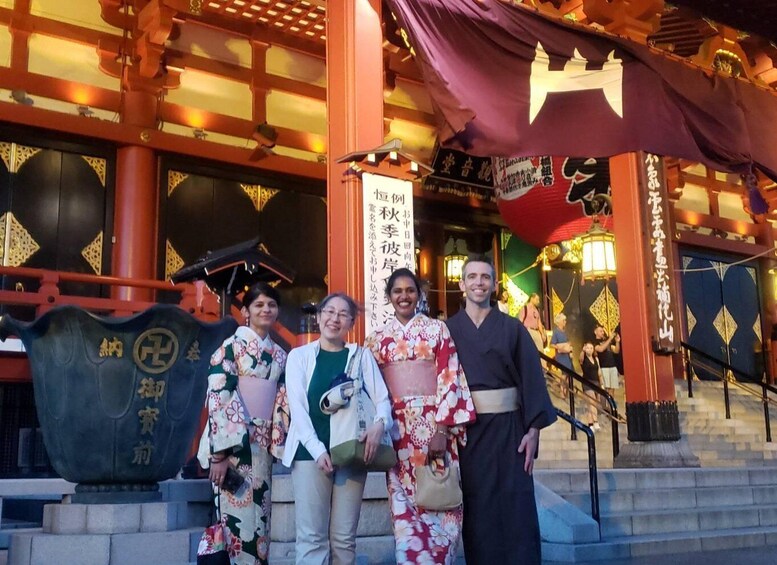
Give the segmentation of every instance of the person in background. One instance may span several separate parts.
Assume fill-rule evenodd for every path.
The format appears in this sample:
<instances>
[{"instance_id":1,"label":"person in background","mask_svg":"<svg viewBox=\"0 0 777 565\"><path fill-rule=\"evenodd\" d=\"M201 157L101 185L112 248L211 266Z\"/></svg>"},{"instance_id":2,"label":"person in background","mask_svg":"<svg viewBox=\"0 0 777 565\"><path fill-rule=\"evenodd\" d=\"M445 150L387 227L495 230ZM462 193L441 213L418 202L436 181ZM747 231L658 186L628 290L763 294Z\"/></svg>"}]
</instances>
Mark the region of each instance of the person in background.
<instances>
[{"instance_id":1,"label":"person in background","mask_svg":"<svg viewBox=\"0 0 777 565\"><path fill-rule=\"evenodd\" d=\"M395 427L394 445L398 455L398 463L387 475L390 508L395 539L396 564L405 565L420 563L447 565L455 561L463 514L461 506L450 510L434 511L420 507L415 503L416 485L416 469L430 463L440 474L446 466L458 468L458 446L465 443L466 437L463 426L475 419L474 407L465 377L460 368L455 346L444 323L415 312L421 285L414 274L405 267L394 271L387 281L386 295L394 309L395 317L368 337L364 346L372 351L380 367L391 395Z\"/></svg>"},{"instance_id":2,"label":"person in background","mask_svg":"<svg viewBox=\"0 0 777 565\"><path fill-rule=\"evenodd\" d=\"M507 290L502 290L500 294L499 293L499 298L497 302L497 306L500 312L505 314L509 314L508 295Z\"/></svg>"},{"instance_id":3,"label":"person in background","mask_svg":"<svg viewBox=\"0 0 777 565\"><path fill-rule=\"evenodd\" d=\"M353 326L359 310L355 300L343 293L332 293L320 302L317 317L320 329L320 339L292 350L289 355L286 372L291 423L282 462L291 469L296 519L296 564L301 565L349 565L355 562L356 535L363 492L367 474L364 470L333 467L329 453L330 419L320 408L320 397L330 389L333 378L345 372L349 361L357 351L357 345L344 340ZM360 360L365 391L375 404L376 414L374 421L369 423L360 440L365 442L365 463L371 462L384 432L392 424L391 409L387 390L374 358L365 351Z\"/></svg>"},{"instance_id":4,"label":"person in background","mask_svg":"<svg viewBox=\"0 0 777 565\"><path fill-rule=\"evenodd\" d=\"M538 351L543 352L546 341L546 336L539 309L540 301L540 296L536 293L532 293L528 301L520 311L518 317L528 331Z\"/></svg>"},{"instance_id":5,"label":"person in background","mask_svg":"<svg viewBox=\"0 0 777 565\"><path fill-rule=\"evenodd\" d=\"M553 423L557 417L549 396L536 348L525 327L517 320L491 307L490 298L495 289L494 264L485 256L476 256L465 261L460 287L466 296L466 308L450 318L447 323L470 387L478 419L467 427L467 444L460 449L462 487L464 498L464 516L463 535L465 558L468 565L541 565L541 544L532 475L541 429Z\"/></svg>"},{"instance_id":6,"label":"person in background","mask_svg":"<svg viewBox=\"0 0 777 565\"><path fill-rule=\"evenodd\" d=\"M580 361L583 377L590 382L602 386L602 376L596 352L593 343L589 341L583 345L580 357ZM590 427L595 431L599 431L600 427L598 420L598 412L597 405L599 401L599 396L596 391L584 384L584 391L592 400L588 407L587 422Z\"/></svg>"},{"instance_id":7,"label":"person in background","mask_svg":"<svg viewBox=\"0 0 777 565\"><path fill-rule=\"evenodd\" d=\"M246 484L235 493L217 489L226 545L232 564L267 565L270 537L270 516L273 455L279 456L288 425L288 410L283 382L284 369L287 357L285 351L270 338L270 330L278 317L280 302L278 291L264 283L256 283L245 292L241 311L246 321L212 356L207 392L208 424L201 440L198 458L203 468L209 468L209 476L215 487L221 487L228 467L232 465L246 480ZM249 413L248 408L258 405L266 407L265 413Z\"/></svg>"},{"instance_id":8,"label":"person in background","mask_svg":"<svg viewBox=\"0 0 777 565\"><path fill-rule=\"evenodd\" d=\"M416 314L423 314L427 316L431 316L430 311L429 297L430 289L430 285L429 281L424 279L419 281L421 285L418 300L416 307Z\"/></svg>"},{"instance_id":9,"label":"person in background","mask_svg":"<svg viewBox=\"0 0 777 565\"><path fill-rule=\"evenodd\" d=\"M574 351L565 331L567 323L567 318L565 314L560 313L554 316L554 327L551 339L551 345L555 350L555 360L566 368L574 370L571 354Z\"/></svg>"},{"instance_id":10,"label":"person in background","mask_svg":"<svg viewBox=\"0 0 777 565\"><path fill-rule=\"evenodd\" d=\"M620 335L616 332L608 336L606 331L603 326L597 325L594 331L595 334L594 347L596 351L602 375L603 384L609 394L614 396L616 391L619 387L619 377L614 353L620 353Z\"/></svg>"}]
</instances>

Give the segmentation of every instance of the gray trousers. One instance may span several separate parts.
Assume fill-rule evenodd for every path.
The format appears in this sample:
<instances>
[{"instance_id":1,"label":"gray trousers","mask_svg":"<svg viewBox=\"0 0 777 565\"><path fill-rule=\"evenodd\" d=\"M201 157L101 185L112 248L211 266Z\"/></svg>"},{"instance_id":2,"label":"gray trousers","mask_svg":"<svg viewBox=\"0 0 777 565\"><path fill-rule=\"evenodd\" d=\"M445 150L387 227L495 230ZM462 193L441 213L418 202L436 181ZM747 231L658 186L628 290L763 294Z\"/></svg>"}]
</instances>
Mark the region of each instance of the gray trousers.
<instances>
[{"instance_id":1,"label":"gray trousers","mask_svg":"<svg viewBox=\"0 0 777 565\"><path fill-rule=\"evenodd\" d=\"M364 488L367 474L363 471L357 471L345 468L337 468L332 475L327 475L319 469L314 461L295 461L291 471L294 494L296 523L296 540L295 549L297 565L329 565L331 556L331 565L351 565L355 563L356 533Z\"/></svg>"}]
</instances>

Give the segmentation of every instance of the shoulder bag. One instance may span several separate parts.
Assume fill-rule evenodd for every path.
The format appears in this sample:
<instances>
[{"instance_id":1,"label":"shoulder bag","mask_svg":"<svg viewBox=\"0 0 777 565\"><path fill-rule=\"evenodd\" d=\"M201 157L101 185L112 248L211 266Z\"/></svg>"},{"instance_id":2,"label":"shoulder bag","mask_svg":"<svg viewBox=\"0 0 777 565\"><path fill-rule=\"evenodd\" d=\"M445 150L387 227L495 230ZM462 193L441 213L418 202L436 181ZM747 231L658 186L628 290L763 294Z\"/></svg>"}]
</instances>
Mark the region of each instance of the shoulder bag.
<instances>
[{"instance_id":1,"label":"shoulder bag","mask_svg":"<svg viewBox=\"0 0 777 565\"><path fill-rule=\"evenodd\" d=\"M384 472L392 468L398 461L388 430L385 430L376 454L370 465L364 463L364 453L365 443L358 438L374 421L376 409L364 386L361 369L361 357L365 350L359 347L352 357L346 370L347 379L343 379L341 374L333 382L334 386L321 397L320 406L323 413L330 413L330 454L333 465L367 470ZM352 388L351 398L346 398L350 392Z\"/></svg>"}]
</instances>

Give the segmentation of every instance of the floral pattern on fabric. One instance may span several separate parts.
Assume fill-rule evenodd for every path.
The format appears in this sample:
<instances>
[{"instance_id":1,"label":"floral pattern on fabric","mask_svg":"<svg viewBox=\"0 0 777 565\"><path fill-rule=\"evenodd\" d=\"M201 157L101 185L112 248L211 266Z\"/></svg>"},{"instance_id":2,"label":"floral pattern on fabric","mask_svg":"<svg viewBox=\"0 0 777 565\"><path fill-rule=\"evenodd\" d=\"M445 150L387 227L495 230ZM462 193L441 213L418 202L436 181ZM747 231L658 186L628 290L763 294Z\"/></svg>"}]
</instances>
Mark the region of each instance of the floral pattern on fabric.
<instances>
[{"instance_id":1,"label":"floral pattern on fabric","mask_svg":"<svg viewBox=\"0 0 777 565\"><path fill-rule=\"evenodd\" d=\"M451 466L458 466L458 444L465 445L466 439L464 424L474 421L475 411L465 376L459 364L455 346L444 323L418 314L405 327L395 319L368 337L365 346L371 350L381 369L391 364L417 360L434 360L437 374L437 392L435 396L405 396L392 399L392 408L395 425L392 435L399 463L387 473L387 481L396 547L396 560L398 564L449 564L454 562L464 514L461 507L447 511L431 511L416 506L414 502L416 486L416 468L425 465L428 446L438 424L449 426L447 453ZM440 469L442 461L436 460L434 466Z\"/></svg>"},{"instance_id":2,"label":"floral pattern on fabric","mask_svg":"<svg viewBox=\"0 0 777 565\"><path fill-rule=\"evenodd\" d=\"M271 473L273 455L279 452L284 444L289 422L288 404L283 381L287 353L268 338L263 341L251 328L241 327L212 355L208 386L209 440L211 453L225 451L229 453L230 463L245 477L250 488L242 488L234 494L221 490L220 504L227 548L232 565L266 565L268 561L270 530ZM239 380L252 378L268 379L279 384L273 411L272 421L255 418L249 421L237 391Z\"/></svg>"}]
</instances>

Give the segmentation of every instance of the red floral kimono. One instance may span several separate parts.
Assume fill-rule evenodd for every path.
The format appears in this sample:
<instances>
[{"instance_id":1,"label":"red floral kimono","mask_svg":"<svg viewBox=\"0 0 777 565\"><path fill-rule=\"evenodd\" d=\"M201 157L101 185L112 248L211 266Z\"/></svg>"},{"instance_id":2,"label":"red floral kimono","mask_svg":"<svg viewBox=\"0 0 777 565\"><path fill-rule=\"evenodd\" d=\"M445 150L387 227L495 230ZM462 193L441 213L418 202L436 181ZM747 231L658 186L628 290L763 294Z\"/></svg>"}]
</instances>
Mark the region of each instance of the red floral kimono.
<instances>
[{"instance_id":1,"label":"red floral kimono","mask_svg":"<svg viewBox=\"0 0 777 565\"><path fill-rule=\"evenodd\" d=\"M396 544L396 560L398 564L450 564L454 561L462 524L462 507L447 511L431 511L415 506L415 469L425 464L428 447L438 423L450 428L447 447L450 465L458 467L458 443L465 444L466 436L463 425L475 420L475 412L469 389L458 361L455 346L444 323L419 314L404 327L396 318L368 337L365 346L371 350L386 379L391 397L395 424L392 435L399 462L387 475L390 507ZM414 387L413 383L392 380L395 375L406 378L409 373L416 382L432 383L432 387Z\"/></svg>"}]
</instances>

